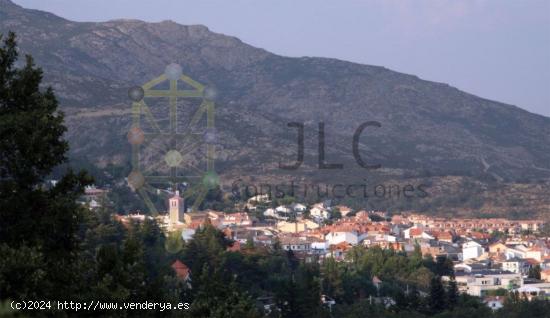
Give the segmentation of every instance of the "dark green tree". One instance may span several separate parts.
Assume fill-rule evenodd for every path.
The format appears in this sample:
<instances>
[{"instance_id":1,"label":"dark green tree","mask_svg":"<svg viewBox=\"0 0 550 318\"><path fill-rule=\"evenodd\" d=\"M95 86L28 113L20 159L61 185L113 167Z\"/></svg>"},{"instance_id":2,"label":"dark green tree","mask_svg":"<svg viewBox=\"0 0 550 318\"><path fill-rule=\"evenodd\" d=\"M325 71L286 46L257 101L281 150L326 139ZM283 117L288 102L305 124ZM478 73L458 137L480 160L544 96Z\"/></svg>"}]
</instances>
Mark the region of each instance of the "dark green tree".
<instances>
[{"instance_id":1,"label":"dark green tree","mask_svg":"<svg viewBox=\"0 0 550 318\"><path fill-rule=\"evenodd\" d=\"M322 278L322 288L323 294L327 295L339 301L343 301L344 291L342 286L342 282L341 273L338 263L334 258L329 257L324 260L321 270Z\"/></svg>"},{"instance_id":2,"label":"dark green tree","mask_svg":"<svg viewBox=\"0 0 550 318\"><path fill-rule=\"evenodd\" d=\"M208 264L204 264L201 275L194 280L200 282L198 290L196 290L192 304L188 314L190 317L229 318L234 317L251 318L260 316L254 305L253 301L247 293L241 292L233 279L227 280L221 272L223 268L211 268Z\"/></svg>"},{"instance_id":3,"label":"dark green tree","mask_svg":"<svg viewBox=\"0 0 550 318\"><path fill-rule=\"evenodd\" d=\"M317 317L323 313L324 311L321 306L321 297L319 277L319 270L318 266L311 264L301 264L296 275L297 297L296 301L299 309L300 317Z\"/></svg>"},{"instance_id":4,"label":"dark green tree","mask_svg":"<svg viewBox=\"0 0 550 318\"><path fill-rule=\"evenodd\" d=\"M435 276L431 279L430 284L429 297L428 302L429 300L428 306L431 313L438 313L446 308L446 299L445 290L439 276Z\"/></svg>"},{"instance_id":5,"label":"dark green tree","mask_svg":"<svg viewBox=\"0 0 550 318\"><path fill-rule=\"evenodd\" d=\"M194 277L198 277L202 276L205 263L208 264L210 269L214 269L219 268L223 258L223 254L232 242L226 238L223 233L209 223L205 223L202 227L198 229L191 240L186 245L183 254L183 261L191 270ZM194 281L194 286L200 283L198 281Z\"/></svg>"},{"instance_id":6,"label":"dark green tree","mask_svg":"<svg viewBox=\"0 0 550 318\"><path fill-rule=\"evenodd\" d=\"M76 174L69 170L54 187L45 183L47 176L52 172L53 168L66 161L67 142L62 139L66 129L63 123L63 114L57 110L58 104L51 87L41 91L42 71L35 66L31 57L27 56L22 67L18 68L14 65L18 59L15 35L11 32L6 38L0 37L0 125L0 198L0 245L3 251L2 255L9 255L28 259L35 272L43 276L37 282L32 274L29 278L21 279L14 273L13 260L5 260L0 265L0 293L3 297L22 298L29 297L28 291L37 296L62 299L71 295L71 288L77 285L78 279L74 267L79 245L77 236L83 210L75 201L83 192L83 188L93 181L84 172Z\"/></svg>"},{"instance_id":7,"label":"dark green tree","mask_svg":"<svg viewBox=\"0 0 550 318\"><path fill-rule=\"evenodd\" d=\"M453 274L453 263L450 259L443 255L439 255L436 257L435 268L435 274L441 276L449 276Z\"/></svg>"},{"instance_id":8,"label":"dark green tree","mask_svg":"<svg viewBox=\"0 0 550 318\"><path fill-rule=\"evenodd\" d=\"M454 275L452 275L448 285L446 294L447 298L447 302L448 306L452 308L453 307L458 303L459 297L459 293L457 283L455 278Z\"/></svg>"}]
</instances>

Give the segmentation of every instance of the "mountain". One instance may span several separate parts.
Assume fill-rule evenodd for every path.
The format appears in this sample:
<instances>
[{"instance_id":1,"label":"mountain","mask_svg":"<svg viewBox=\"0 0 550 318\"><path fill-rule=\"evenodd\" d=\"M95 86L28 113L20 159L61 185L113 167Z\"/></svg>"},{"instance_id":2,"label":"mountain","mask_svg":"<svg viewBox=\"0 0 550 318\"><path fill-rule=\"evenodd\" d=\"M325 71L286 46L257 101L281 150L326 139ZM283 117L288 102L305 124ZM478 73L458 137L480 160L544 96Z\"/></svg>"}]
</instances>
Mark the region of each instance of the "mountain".
<instances>
[{"instance_id":1,"label":"mountain","mask_svg":"<svg viewBox=\"0 0 550 318\"><path fill-rule=\"evenodd\" d=\"M216 166L222 180L227 185L237 178L259 181L296 180L319 182L359 182L367 178L403 179L453 175L497 182L532 181L550 178L550 118L530 113L517 107L481 98L461 91L446 84L432 82L377 66L364 65L335 59L312 57L291 58L279 56L247 44L234 37L216 33L201 25L184 26L171 21L152 23L135 20L116 20L98 23L73 22L46 12L25 9L7 0L0 0L0 33L16 31L21 51L32 55L45 72L45 81L55 89L67 118L72 155L100 165L129 165L131 149L126 137L132 121L128 87L141 85L162 74L168 64L179 63L187 76L216 89ZM279 161L292 162L296 156L296 129L287 127L290 122L305 123L305 162L299 169L291 171L278 169ZM360 168L353 156L353 136L356 129L366 121L380 122L381 128L367 127L360 139L360 155L370 163L380 163L382 168L374 171ZM343 163L344 168L337 170L318 169L318 122L325 122L326 161ZM143 159L150 166L167 151L165 143L150 145ZM161 103L152 101L151 111L160 124L168 123L168 113ZM193 102L183 102L180 107L187 114L178 119L183 126L192 114ZM198 152L184 154L187 162L202 166L202 155ZM169 169L161 165L154 168L161 172Z\"/></svg>"}]
</instances>

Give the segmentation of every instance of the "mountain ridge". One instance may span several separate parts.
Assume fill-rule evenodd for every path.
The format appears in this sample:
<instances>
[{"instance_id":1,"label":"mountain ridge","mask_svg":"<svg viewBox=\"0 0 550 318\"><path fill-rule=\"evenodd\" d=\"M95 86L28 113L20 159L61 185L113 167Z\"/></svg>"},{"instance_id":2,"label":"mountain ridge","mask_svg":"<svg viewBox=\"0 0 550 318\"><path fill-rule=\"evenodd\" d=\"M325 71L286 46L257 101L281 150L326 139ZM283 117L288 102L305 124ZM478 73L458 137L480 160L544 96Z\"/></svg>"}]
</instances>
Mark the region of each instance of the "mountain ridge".
<instances>
[{"instance_id":1,"label":"mountain ridge","mask_svg":"<svg viewBox=\"0 0 550 318\"><path fill-rule=\"evenodd\" d=\"M243 175L253 180L311 180L317 182L353 182L367 178L382 178L384 174L404 178L428 175L455 175L504 181L550 179L550 118L529 112L518 107L475 96L448 85L393 71L384 67L319 57L284 57L247 44L237 38L213 32L203 25L185 26L172 21L148 22L137 20L119 19L102 22L73 22L42 11L25 9L7 0L0 0L0 34L12 30L18 34L21 51L32 55L44 70L46 82L53 87L61 102L61 107L67 114L68 138L73 156L81 156L101 166L109 164L127 165L132 151L125 137L131 125L130 106L126 91L130 86L141 85L162 74L169 63L179 63L187 75L204 84L217 88L216 110L218 162L219 173L226 182ZM364 121L379 121L380 129L367 129L360 141L361 155L373 162L382 162L383 170L367 171L357 166L352 154L353 133ZM296 152L296 130L287 128L288 122L303 122L305 126L305 162L299 170L289 172L277 168L280 161L292 162ZM344 163L343 171L317 170L317 131L319 122L325 122L327 161ZM200 164L200 154L189 154L188 161ZM166 119L160 108L154 107L154 115Z\"/></svg>"}]
</instances>

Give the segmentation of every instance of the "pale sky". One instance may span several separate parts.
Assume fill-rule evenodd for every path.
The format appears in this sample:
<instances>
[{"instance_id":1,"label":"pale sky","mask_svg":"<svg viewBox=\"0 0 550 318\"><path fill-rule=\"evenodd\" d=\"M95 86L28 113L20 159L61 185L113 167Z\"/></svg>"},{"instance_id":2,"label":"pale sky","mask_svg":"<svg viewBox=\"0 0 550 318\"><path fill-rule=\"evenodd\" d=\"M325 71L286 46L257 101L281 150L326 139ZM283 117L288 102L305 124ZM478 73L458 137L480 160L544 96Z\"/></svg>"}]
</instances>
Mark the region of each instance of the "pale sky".
<instances>
[{"instance_id":1,"label":"pale sky","mask_svg":"<svg viewBox=\"0 0 550 318\"><path fill-rule=\"evenodd\" d=\"M252 45L286 56L313 56L330 57L367 64L384 66L393 70L416 75L423 79L446 83L478 96L511 104L550 117L550 1L544 0L324 0L149 0L14 0L24 7L45 10L74 21L103 21L121 18L134 18L152 22L172 20L182 24L202 24L217 32L235 36Z\"/></svg>"}]
</instances>

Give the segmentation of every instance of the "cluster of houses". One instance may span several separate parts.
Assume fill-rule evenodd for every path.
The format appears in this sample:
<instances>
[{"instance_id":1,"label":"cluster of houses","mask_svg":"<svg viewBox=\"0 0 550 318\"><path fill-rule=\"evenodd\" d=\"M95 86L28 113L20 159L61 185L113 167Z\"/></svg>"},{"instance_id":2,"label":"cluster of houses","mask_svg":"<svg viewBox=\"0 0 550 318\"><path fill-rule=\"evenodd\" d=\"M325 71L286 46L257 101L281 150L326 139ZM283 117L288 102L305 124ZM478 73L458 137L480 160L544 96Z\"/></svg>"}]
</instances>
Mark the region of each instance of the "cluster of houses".
<instances>
[{"instance_id":1,"label":"cluster of houses","mask_svg":"<svg viewBox=\"0 0 550 318\"><path fill-rule=\"evenodd\" d=\"M347 252L354 246L361 245L368 248L376 246L411 253L418 249L425 256L430 255L435 258L445 256L453 261L456 280L460 291L476 296L483 297L491 308L496 309L502 306L503 297L498 296L503 290L521 293L529 299L550 297L550 238L542 238L536 235L545 223L539 220L475 219L445 219L416 214L389 215L385 212L369 211L356 211L344 206L331 207L329 203L319 203L308 207L300 203L264 209L262 221L254 219L248 212L227 213L215 211L191 212L183 213L180 206L181 198L176 194L170 201L169 214L159 217L159 223L169 231L180 230L184 240L190 239L198 228L208 222L224 231L226 236L235 242L231 250L238 251L248 244L270 247L278 243L282 249L293 251L296 256L307 262L321 261L328 257L345 262ZM338 220L330 217L336 210L339 215ZM130 215L125 218L143 218L143 215Z\"/></svg>"},{"instance_id":2,"label":"cluster of houses","mask_svg":"<svg viewBox=\"0 0 550 318\"><path fill-rule=\"evenodd\" d=\"M102 202L106 200L109 190L96 187L95 185L86 185L84 191L84 193L78 198L77 202L83 206L91 210L96 210L102 207ZM41 187L44 189L51 189L55 187L59 182L59 180L53 179L47 179L42 183Z\"/></svg>"},{"instance_id":3,"label":"cluster of houses","mask_svg":"<svg viewBox=\"0 0 550 318\"><path fill-rule=\"evenodd\" d=\"M99 188L94 185L90 185L85 187L84 192L80 199L80 203L88 207L93 210L98 209L102 207L102 202L107 199L105 198L109 191L106 189Z\"/></svg>"}]
</instances>

